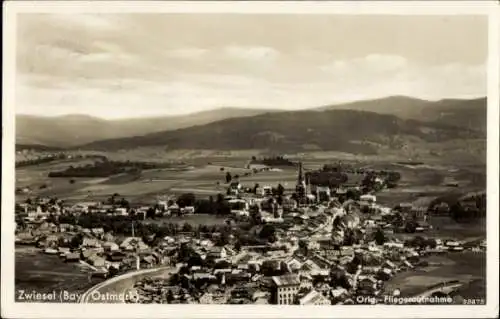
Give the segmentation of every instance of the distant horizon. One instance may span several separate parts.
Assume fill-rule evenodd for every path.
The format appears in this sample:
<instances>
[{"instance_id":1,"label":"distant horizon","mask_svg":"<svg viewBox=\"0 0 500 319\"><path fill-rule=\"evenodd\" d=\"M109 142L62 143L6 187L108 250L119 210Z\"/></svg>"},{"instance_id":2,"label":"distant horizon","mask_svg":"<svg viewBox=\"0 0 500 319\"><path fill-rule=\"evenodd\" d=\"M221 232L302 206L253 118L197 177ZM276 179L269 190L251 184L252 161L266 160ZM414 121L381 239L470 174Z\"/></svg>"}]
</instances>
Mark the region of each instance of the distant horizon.
<instances>
[{"instance_id":1,"label":"distant horizon","mask_svg":"<svg viewBox=\"0 0 500 319\"><path fill-rule=\"evenodd\" d=\"M15 116L29 116L43 118L56 118L73 116L77 117L77 116L109 121L131 120L138 119L146 119L160 117L180 117L198 114L206 112L228 109L255 110L265 110L281 112L298 111L318 110L324 107L333 106L342 106L348 104L367 101L374 101L392 98L405 98L430 102L437 102L447 100L464 100L462 101L473 100L486 99L487 95L468 97L445 97L437 99L428 99L406 95L390 95L384 97L369 99L354 100L342 102L334 102L322 105L310 106L299 108L286 108L259 106L220 106L192 112L176 114L156 114L131 117L103 117L85 113L65 113L52 115L31 113L16 113Z\"/></svg>"},{"instance_id":2,"label":"distant horizon","mask_svg":"<svg viewBox=\"0 0 500 319\"><path fill-rule=\"evenodd\" d=\"M17 16L16 49L16 89L15 106L19 113L55 116L78 113L106 119L185 115L222 107L298 110L317 106L383 98L387 96L411 96L431 101L447 98L468 98L487 95L488 17L483 15L440 15L425 16L314 14L212 14L196 13L50 14L24 13Z\"/></svg>"}]
</instances>

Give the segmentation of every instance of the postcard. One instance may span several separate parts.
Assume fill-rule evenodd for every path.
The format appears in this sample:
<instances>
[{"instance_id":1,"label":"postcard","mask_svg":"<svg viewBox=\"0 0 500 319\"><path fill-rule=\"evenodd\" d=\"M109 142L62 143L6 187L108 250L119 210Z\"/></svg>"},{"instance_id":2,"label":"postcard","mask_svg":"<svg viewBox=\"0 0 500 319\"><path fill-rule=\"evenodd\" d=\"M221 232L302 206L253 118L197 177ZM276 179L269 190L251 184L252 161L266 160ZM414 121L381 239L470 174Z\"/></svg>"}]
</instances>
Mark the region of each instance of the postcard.
<instances>
[{"instance_id":1,"label":"postcard","mask_svg":"<svg viewBox=\"0 0 500 319\"><path fill-rule=\"evenodd\" d=\"M4 80L2 162L2 317L10 318L254 318L497 317L498 311L499 49L499 5L494 2L379 2L99 1L7 1L4 6Z\"/></svg>"}]
</instances>

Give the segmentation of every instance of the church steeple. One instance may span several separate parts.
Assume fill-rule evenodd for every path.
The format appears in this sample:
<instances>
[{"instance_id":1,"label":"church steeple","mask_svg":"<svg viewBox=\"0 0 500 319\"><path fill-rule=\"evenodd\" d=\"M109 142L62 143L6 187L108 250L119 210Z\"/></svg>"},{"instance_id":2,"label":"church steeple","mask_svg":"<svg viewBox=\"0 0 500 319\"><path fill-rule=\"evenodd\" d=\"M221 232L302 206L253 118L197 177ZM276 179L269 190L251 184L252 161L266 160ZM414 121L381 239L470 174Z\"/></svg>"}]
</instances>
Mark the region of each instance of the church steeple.
<instances>
[{"instance_id":1,"label":"church steeple","mask_svg":"<svg viewBox=\"0 0 500 319\"><path fill-rule=\"evenodd\" d=\"M296 192L299 197L302 198L305 196L306 190L306 184L304 178L302 162L299 162L299 169L297 183L296 188Z\"/></svg>"},{"instance_id":2,"label":"church steeple","mask_svg":"<svg viewBox=\"0 0 500 319\"><path fill-rule=\"evenodd\" d=\"M303 162L299 162L299 166L298 179L297 184L300 185L304 182L303 170L302 163Z\"/></svg>"}]
</instances>

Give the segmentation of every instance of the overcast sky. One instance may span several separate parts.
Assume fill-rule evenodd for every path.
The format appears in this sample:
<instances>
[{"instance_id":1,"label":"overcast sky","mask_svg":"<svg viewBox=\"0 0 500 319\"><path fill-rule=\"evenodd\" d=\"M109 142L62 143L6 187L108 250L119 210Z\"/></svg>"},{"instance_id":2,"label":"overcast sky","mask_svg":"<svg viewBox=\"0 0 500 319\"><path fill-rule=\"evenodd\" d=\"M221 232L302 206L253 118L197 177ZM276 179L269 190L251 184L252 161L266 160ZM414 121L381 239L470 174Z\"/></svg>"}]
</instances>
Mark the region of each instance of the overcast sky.
<instances>
[{"instance_id":1,"label":"overcast sky","mask_svg":"<svg viewBox=\"0 0 500 319\"><path fill-rule=\"evenodd\" d=\"M487 18L477 16L365 16L319 15L156 14L58 15L24 14L18 16L17 47L16 112L25 114L56 115L77 113L109 118L183 114L220 107L248 107L298 109L348 101L398 95L405 95L435 100L443 98L468 98L486 96Z\"/></svg>"}]
</instances>

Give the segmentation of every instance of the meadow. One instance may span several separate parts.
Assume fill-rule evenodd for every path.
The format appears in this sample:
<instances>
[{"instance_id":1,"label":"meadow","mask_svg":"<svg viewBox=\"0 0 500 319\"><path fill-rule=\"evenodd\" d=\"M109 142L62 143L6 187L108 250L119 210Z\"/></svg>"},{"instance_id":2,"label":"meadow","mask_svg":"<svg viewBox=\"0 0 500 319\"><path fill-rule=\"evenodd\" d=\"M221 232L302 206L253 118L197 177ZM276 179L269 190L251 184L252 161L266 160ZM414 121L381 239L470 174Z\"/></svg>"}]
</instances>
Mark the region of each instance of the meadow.
<instances>
[{"instance_id":1,"label":"meadow","mask_svg":"<svg viewBox=\"0 0 500 319\"><path fill-rule=\"evenodd\" d=\"M407 296L411 296L421 293L426 290L426 287L446 281L454 280L458 280L464 283L467 290L463 290L463 297L474 298L484 298L486 292L484 284L486 276L486 253L464 252L449 253L445 256L431 256L421 259L428 261L430 265L414 271L404 272L395 275L392 279L385 283L385 290L388 294L396 288L400 289L402 295Z\"/></svg>"},{"instance_id":2,"label":"meadow","mask_svg":"<svg viewBox=\"0 0 500 319\"><path fill-rule=\"evenodd\" d=\"M140 175L124 173L106 178L47 178L48 172L67 168L71 165L75 166L89 164L93 160L86 159L64 160L16 169L16 187L30 187L31 193L18 194L18 199L22 200L29 196L56 196L70 201L89 200L102 200L116 193L132 201L149 203L159 196L173 196L185 193L193 193L199 197L213 196L226 191L226 173L239 176L240 182L246 187L252 187L256 184L274 186L281 184L289 191L294 189L298 173L294 167L280 167L276 170L265 171L256 173L247 168L252 156L261 156L268 153L260 150L248 151L226 151L188 150L165 151L154 148L143 148L126 151L108 152L81 152L76 155L106 155L110 160L125 161L138 161L182 163L178 168L143 170ZM402 202L410 202L425 208L437 196L484 190L486 185L485 165L481 162L459 161L451 161L444 158L438 162L435 158L429 161L421 160L421 165L405 165L400 163L404 158L397 158L390 154L386 156L357 156L352 154L333 152L311 152L285 155L293 161L302 161L306 170L317 169L325 164L339 161L361 168L392 170L400 172L402 177L397 188L386 189L376 195L380 203L392 207ZM444 182L450 178L458 182L459 187L446 186Z\"/></svg>"}]
</instances>

